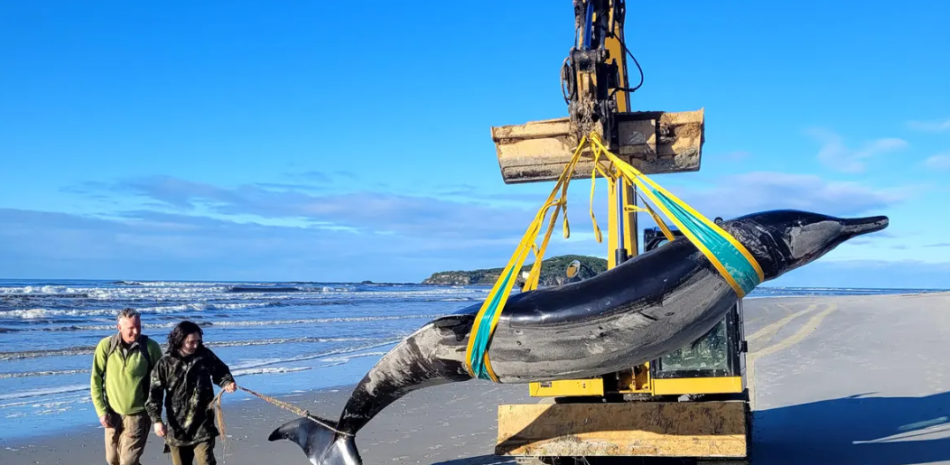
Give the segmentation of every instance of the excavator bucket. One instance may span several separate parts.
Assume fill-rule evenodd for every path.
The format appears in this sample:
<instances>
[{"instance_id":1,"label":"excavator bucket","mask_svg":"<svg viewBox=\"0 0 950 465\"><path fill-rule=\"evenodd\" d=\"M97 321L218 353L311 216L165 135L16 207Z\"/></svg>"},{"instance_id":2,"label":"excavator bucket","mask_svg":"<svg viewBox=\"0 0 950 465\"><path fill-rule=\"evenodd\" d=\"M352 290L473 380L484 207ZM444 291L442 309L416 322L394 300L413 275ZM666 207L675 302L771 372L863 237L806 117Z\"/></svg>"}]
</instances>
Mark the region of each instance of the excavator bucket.
<instances>
[{"instance_id":1,"label":"excavator bucket","mask_svg":"<svg viewBox=\"0 0 950 465\"><path fill-rule=\"evenodd\" d=\"M612 152L645 174L653 174L696 171L700 169L701 150L704 139L704 109L687 112L634 112L617 114L618 146L609 147ZM579 141L572 130L569 117L531 122L520 125L492 127L492 137L495 143L499 164L504 182L508 184L557 180L572 157ZM574 178L590 177L593 169L592 155L587 148L575 169Z\"/></svg>"}]
</instances>

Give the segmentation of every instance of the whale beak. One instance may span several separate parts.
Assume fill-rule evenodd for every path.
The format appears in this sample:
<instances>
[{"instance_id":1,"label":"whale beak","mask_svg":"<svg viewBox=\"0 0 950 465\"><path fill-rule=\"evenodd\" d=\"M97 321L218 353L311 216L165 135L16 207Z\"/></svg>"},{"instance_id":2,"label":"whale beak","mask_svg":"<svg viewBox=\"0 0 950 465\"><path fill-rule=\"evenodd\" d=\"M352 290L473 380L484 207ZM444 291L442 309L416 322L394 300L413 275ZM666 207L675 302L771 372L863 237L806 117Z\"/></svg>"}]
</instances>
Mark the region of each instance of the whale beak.
<instances>
[{"instance_id":1,"label":"whale beak","mask_svg":"<svg viewBox=\"0 0 950 465\"><path fill-rule=\"evenodd\" d=\"M852 237L875 232L885 229L889 223L888 217L884 216L876 216L870 217L843 220L844 232L848 234Z\"/></svg>"}]
</instances>

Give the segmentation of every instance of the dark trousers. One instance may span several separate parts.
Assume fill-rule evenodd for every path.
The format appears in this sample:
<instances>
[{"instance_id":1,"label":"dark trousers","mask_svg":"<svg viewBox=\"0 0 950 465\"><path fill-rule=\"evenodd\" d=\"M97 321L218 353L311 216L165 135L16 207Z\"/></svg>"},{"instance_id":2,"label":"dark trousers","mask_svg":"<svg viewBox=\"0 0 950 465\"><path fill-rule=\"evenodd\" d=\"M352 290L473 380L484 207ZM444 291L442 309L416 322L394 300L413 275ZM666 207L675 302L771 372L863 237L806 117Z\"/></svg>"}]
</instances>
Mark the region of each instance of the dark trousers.
<instances>
[{"instance_id":1,"label":"dark trousers","mask_svg":"<svg viewBox=\"0 0 950 465\"><path fill-rule=\"evenodd\" d=\"M213 438L208 441L189 446L184 446L178 447L169 445L171 458L174 465L192 465L196 460L198 465L216 465L216 461L214 455L214 450L215 442Z\"/></svg>"}]
</instances>

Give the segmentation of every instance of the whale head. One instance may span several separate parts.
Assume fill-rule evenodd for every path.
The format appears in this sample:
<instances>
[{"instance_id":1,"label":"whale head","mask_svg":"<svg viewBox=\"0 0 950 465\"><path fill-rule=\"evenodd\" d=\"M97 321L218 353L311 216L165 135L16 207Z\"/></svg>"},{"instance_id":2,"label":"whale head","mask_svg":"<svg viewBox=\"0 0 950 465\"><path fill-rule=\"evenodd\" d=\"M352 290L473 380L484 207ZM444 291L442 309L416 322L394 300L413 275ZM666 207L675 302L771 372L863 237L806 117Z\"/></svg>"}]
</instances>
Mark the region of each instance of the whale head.
<instances>
[{"instance_id":1,"label":"whale head","mask_svg":"<svg viewBox=\"0 0 950 465\"><path fill-rule=\"evenodd\" d=\"M758 262L764 273L765 280L770 280L778 277L787 272L813 262L846 241L857 236L883 230L888 226L889 221L886 216L878 216L858 218L839 218L817 213L793 210L776 210L746 215L723 223L722 227L729 232L748 249Z\"/></svg>"}]
</instances>

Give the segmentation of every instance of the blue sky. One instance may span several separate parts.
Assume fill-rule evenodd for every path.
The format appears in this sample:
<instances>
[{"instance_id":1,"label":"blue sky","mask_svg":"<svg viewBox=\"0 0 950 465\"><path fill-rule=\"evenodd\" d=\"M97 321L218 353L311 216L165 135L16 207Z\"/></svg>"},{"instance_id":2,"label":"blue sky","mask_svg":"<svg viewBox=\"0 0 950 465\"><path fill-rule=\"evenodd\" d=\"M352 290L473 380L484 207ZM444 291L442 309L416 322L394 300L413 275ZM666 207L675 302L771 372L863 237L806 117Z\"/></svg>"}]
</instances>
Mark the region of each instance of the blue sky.
<instances>
[{"instance_id":1,"label":"blue sky","mask_svg":"<svg viewBox=\"0 0 950 465\"><path fill-rule=\"evenodd\" d=\"M551 184L505 185L500 176L489 127L566 115L557 77L574 35L571 2L513 2L428 3L368 2L341 12L323 2L3 2L0 13L0 278L41 278L389 281L416 282L439 270L503 266ZM944 25L950 9L944 2L797 2L793 4L682 2L674 6L629 1L626 40L646 72L644 86L632 96L634 109L680 111L706 108L706 139L702 171L654 177L707 215L728 217L772 208L797 208L844 216L889 214L889 230L842 246L816 263L783 276L772 285L950 287L950 227L944 196L950 194L950 32ZM592 240L587 181L572 182L569 204L572 237L552 243L547 256L571 252L605 256L607 247ZM601 183L595 213L606 228L606 195Z\"/></svg>"}]
</instances>

